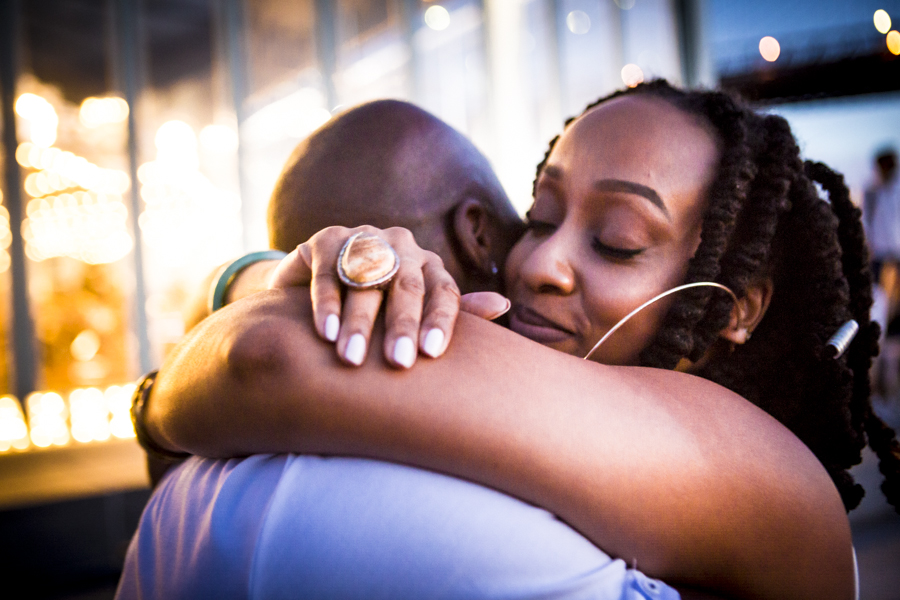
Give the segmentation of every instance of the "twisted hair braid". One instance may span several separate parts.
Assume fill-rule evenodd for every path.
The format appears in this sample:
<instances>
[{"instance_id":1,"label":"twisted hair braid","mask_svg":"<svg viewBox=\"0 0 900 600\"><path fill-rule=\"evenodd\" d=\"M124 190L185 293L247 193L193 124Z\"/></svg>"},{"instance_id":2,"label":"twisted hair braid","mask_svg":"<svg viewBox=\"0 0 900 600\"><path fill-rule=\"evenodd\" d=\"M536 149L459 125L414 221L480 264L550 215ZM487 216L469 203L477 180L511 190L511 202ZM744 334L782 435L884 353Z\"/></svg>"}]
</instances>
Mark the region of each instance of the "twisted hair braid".
<instances>
[{"instance_id":1,"label":"twisted hair braid","mask_svg":"<svg viewBox=\"0 0 900 600\"><path fill-rule=\"evenodd\" d=\"M831 475L848 510L857 506L864 492L847 470L860 461L862 448L868 443L878 456L885 480L881 490L900 512L900 449L894 432L872 412L868 371L877 352L878 326L870 322L871 276L859 210L853 205L842 177L820 163L803 163L787 122L779 116L757 114L736 98L722 92L677 90L659 79L609 95L588 106L586 110L623 95L649 95L664 100L712 125L720 141L719 167L709 189L699 247L689 263L685 282L714 281L731 288L739 297L762 278L770 278L775 288L770 305L749 342L725 352L718 334L729 322L733 304L727 295L705 287L684 291L675 298L653 342L640 355L644 366L672 368L684 357L695 361L708 352L709 358L697 373L746 397L786 425L813 451ZM826 343L842 324L853 317L861 328L845 355L835 360L826 349ZM539 176L558 140L556 136L538 167Z\"/></svg>"}]
</instances>

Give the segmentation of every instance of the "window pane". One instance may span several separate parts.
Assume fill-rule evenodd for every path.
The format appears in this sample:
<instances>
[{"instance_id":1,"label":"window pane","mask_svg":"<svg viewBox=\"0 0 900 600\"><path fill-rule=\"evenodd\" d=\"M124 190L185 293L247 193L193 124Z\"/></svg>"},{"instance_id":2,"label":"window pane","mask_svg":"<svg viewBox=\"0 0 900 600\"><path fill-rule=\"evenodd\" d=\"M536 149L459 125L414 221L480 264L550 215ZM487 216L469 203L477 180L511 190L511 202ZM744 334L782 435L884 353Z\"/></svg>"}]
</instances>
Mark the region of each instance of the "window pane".
<instances>
[{"instance_id":1,"label":"window pane","mask_svg":"<svg viewBox=\"0 0 900 600\"><path fill-rule=\"evenodd\" d=\"M25 217L21 224L27 259L28 288L39 356L37 375L37 389L65 392L77 387L122 384L135 376L134 354L129 327L133 287L131 255L133 240L128 224L127 192L130 186L126 153L128 105L108 89L103 4L68 3L49 10L41 3L23 3L24 73L18 83L16 108L19 139L17 158L23 173Z\"/></svg>"}]
</instances>

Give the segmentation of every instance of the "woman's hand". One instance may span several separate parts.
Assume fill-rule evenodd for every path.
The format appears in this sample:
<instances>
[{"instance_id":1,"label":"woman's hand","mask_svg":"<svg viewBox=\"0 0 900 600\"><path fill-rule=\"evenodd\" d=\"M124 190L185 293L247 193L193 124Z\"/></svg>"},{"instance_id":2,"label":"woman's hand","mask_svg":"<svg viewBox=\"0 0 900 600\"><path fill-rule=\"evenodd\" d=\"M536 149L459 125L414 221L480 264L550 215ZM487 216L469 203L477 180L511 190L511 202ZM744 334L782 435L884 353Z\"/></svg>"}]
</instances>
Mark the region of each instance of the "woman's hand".
<instances>
[{"instance_id":1,"label":"woman's hand","mask_svg":"<svg viewBox=\"0 0 900 600\"><path fill-rule=\"evenodd\" d=\"M310 284L315 327L320 337L336 343L337 354L347 363L358 366L364 362L375 320L382 304L384 292L378 289L360 290L347 289L342 305L342 285L338 277L336 267L340 250L350 237L359 232L376 235L393 246L400 259L400 267L388 286L385 316L386 332L383 351L388 362L396 367L409 368L415 363L418 350L431 357L439 357L447 347L460 309L486 319L496 318L508 310L510 302L498 294L487 292L469 294L461 299L459 289L438 255L419 247L409 230L397 227L383 230L368 226L355 228L330 227L319 232L284 258L272 274L269 284L271 289Z\"/></svg>"}]
</instances>

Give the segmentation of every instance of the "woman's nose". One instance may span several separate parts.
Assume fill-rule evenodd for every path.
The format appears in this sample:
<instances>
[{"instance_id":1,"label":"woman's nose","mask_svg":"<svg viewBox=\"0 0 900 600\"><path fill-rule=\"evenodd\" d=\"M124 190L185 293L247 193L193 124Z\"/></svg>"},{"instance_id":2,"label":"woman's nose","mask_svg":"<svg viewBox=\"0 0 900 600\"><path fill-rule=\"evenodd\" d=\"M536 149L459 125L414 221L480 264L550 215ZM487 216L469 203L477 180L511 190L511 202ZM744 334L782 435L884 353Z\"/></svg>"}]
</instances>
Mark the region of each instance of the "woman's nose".
<instances>
[{"instance_id":1,"label":"woman's nose","mask_svg":"<svg viewBox=\"0 0 900 600\"><path fill-rule=\"evenodd\" d=\"M531 253L524 262L521 275L524 282L535 292L544 293L571 294L575 287L575 273L571 266L570 256L564 236L558 230L554 234L542 241Z\"/></svg>"}]
</instances>

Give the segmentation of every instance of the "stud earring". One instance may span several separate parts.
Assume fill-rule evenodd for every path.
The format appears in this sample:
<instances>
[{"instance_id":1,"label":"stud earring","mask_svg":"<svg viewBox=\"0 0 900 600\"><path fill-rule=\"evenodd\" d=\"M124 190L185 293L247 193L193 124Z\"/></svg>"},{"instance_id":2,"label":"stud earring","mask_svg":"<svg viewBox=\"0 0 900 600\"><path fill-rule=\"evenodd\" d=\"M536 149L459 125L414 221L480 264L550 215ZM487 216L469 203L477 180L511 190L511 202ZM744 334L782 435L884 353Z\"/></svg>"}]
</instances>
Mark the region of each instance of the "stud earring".
<instances>
[{"instance_id":1,"label":"stud earring","mask_svg":"<svg viewBox=\"0 0 900 600\"><path fill-rule=\"evenodd\" d=\"M499 270L495 261L491 260L491 271L494 276L498 275Z\"/></svg>"}]
</instances>

